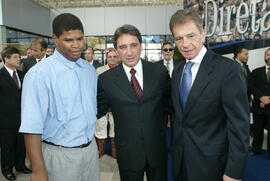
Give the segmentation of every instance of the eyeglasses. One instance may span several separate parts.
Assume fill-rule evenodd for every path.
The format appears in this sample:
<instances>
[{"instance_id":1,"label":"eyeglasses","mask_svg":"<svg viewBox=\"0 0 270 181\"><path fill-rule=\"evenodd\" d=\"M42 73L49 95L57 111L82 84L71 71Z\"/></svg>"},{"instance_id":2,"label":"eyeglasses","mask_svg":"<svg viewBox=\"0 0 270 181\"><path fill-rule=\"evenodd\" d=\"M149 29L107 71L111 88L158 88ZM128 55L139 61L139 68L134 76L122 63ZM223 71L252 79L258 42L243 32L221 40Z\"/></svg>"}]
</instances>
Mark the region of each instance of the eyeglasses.
<instances>
[{"instance_id":1,"label":"eyeglasses","mask_svg":"<svg viewBox=\"0 0 270 181\"><path fill-rule=\"evenodd\" d=\"M168 48L164 48L163 51L166 52L170 51L170 52L174 50L172 48L166 49Z\"/></svg>"}]
</instances>

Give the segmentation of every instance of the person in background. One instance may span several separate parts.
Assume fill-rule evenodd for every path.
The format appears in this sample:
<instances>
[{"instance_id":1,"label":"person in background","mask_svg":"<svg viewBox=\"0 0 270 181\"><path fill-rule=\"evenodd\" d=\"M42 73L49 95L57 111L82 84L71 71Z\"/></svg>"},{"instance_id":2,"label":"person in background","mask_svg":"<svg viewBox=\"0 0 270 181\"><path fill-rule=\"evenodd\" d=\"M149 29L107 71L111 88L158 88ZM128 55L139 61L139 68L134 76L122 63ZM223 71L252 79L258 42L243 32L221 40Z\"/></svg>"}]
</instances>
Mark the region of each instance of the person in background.
<instances>
[{"instance_id":1,"label":"person in background","mask_svg":"<svg viewBox=\"0 0 270 181\"><path fill-rule=\"evenodd\" d=\"M170 29L174 38L176 46L186 60L186 63L182 62L174 71L172 78L172 98L174 110L173 121L173 149L174 171L175 181L197 181L201 180L210 181L238 181L243 178L246 160L248 155L249 135L249 106L247 97L245 81L238 63L215 53L204 46L205 36L201 18L194 9L177 10L172 16L170 20Z\"/></svg>"},{"instance_id":2,"label":"person in background","mask_svg":"<svg viewBox=\"0 0 270 181\"><path fill-rule=\"evenodd\" d=\"M99 163L97 146L94 138L94 134L96 119L96 110L97 74L95 69L88 63L84 60L80 58L82 50L84 46L84 33L83 26L79 18L69 13L64 13L55 17L52 24L52 38L55 43L56 47L54 54L39 63L28 71L25 77L24 82L22 96L22 121L19 132L24 133L26 148L33 171L31 177L31 181L99 181Z\"/></svg>"},{"instance_id":3,"label":"person in background","mask_svg":"<svg viewBox=\"0 0 270 181\"><path fill-rule=\"evenodd\" d=\"M172 74L174 67L175 67L181 62L173 59L174 51L174 47L172 43L170 42L165 42L164 44L163 42L161 49L163 57L164 58L156 63L160 63L164 65L167 69L171 78Z\"/></svg>"},{"instance_id":4,"label":"person in background","mask_svg":"<svg viewBox=\"0 0 270 181\"><path fill-rule=\"evenodd\" d=\"M249 50L247 48L243 47L238 47L240 48L236 48L234 54L234 60L236 60L239 64L241 67L246 83L246 85L248 89L247 90L247 94L250 102L251 100L251 96L248 84L248 80L251 73L249 68L247 64L248 60Z\"/></svg>"},{"instance_id":5,"label":"person in background","mask_svg":"<svg viewBox=\"0 0 270 181\"><path fill-rule=\"evenodd\" d=\"M0 120L0 136L1 158L1 165L2 173L7 180L16 180L16 176L14 175L13 168L20 172L27 174L31 173L30 169L26 167L25 163L25 159L26 155L24 142L23 135L19 132L19 128L21 121L21 89L23 81L23 73L17 69L20 67L20 54L19 50L14 47L7 47L2 50L1 55L4 63L4 67L0 69Z\"/></svg>"},{"instance_id":6,"label":"person in background","mask_svg":"<svg viewBox=\"0 0 270 181\"><path fill-rule=\"evenodd\" d=\"M26 50L26 54L27 58L31 57L32 56L32 52L31 47L28 47Z\"/></svg>"},{"instance_id":7,"label":"person in background","mask_svg":"<svg viewBox=\"0 0 270 181\"><path fill-rule=\"evenodd\" d=\"M87 61L94 66L95 69L97 69L97 68L102 66L102 64L101 64L97 61L96 61L92 58L94 58L94 52L93 48L89 47L84 51L84 57L86 61Z\"/></svg>"},{"instance_id":8,"label":"person in background","mask_svg":"<svg viewBox=\"0 0 270 181\"><path fill-rule=\"evenodd\" d=\"M47 47L46 51L46 55L47 57L52 55L54 51L54 48L50 47Z\"/></svg>"},{"instance_id":9,"label":"person in background","mask_svg":"<svg viewBox=\"0 0 270 181\"><path fill-rule=\"evenodd\" d=\"M252 98L250 88L249 81L251 72L248 66L247 61L248 63L249 50L247 48L243 47L239 47L235 49L234 56L233 58L238 62L241 67L242 72L245 79L245 81L247 89L247 94L249 103L251 104L252 100ZM250 124L250 134L253 138L254 136L254 131L253 124Z\"/></svg>"},{"instance_id":10,"label":"person in background","mask_svg":"<svg viewBox=\"0 0 270 181\"><path fill-rule=\"evenodd\" d=\"M109 123L109 136L111 140L111 156L114 158L116 158L116 152L114 136L115 136L114 129L114 121L113 116L111 111L109 111L106 115L97 120L96 124L95 135L97 139L97 143L99 152L99 157L102 157L104 154L104 150L105 140L108 136L107 133L107 126ZM119 59L117 52L114 48L109 48L105 50L106 56L107 64L96 69L99 75L110 69L111 69L118 65Z\"/></svg>"},{"instance_id":11,"label":"person in background","mask_svg":"<svg viewBox=\"0 0 270 181\"><path fill-rule=\"evenodd\" d=\"M31 44L31 48L32 56L27 58L23 60L23 72L26 73L27 73L27 71L37 63L43 60L47 57L46 54L47 44L44 38L40 37L36 37Z\"/></svg>"},{"instance_id":12,"label":"person in background","mask_svg":"<svg viewBox=\"0 0 270 181\"><path fill-rule=\"evenodd\" d=\"M264 134L264 132L265 124L268 131L267 138L267 151L270 155L270 105L269 107L270 101L270 48L267 48L265 52L264 61L265 59L265 66L257 68L258 69L253 70L250 76L250 81L249 81L251 92L254 97L253 101L252 102L251 111L253 114L253 119L254 137L252 145L253 146L252 150L253 154L260 154L262 149Z\"/></svg>"}]
</instances>

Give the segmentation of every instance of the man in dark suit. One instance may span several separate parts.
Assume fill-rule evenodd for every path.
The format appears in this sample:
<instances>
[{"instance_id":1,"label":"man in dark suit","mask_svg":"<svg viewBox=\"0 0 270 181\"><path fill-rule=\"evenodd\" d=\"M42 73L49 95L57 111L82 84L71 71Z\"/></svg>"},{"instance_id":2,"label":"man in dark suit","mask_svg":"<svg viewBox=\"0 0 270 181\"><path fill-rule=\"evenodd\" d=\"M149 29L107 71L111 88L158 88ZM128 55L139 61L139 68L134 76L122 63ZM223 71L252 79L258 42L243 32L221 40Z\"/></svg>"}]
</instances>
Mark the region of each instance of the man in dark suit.
<instances>
[{"instance_id":1,"label":"man in dark suit","mask_svg":"<svg viewBox=\"0 0 270 181\"><path fill-rule=\"evenodd\" d=\"M249 68L247 64L248 60L249 50L247 48L243 47L239 47L235 49L234 54L234 60L236 60L239 64L241 67L243 75L246 81L248 90L247 92L249 100L251 100L251 95L248 84L248 80L251 73Z\"/></svg>"},{"instance_id":2,"label":"man in dark suit","mask_svg":"<svg viewBox=\"0 0 270 181\"><path fill-rule=\"evenodd\" d=\"M141 35L138 29L131 25L124 25L116 30L114 36L114 45L122 62L120 65L101 74L98 79L98 117L105 115L110 107L111 109L115 123L115 139L117 155L117 159L121 181L142 181L145 171L149 181L166 181L166 156L165 114L170 94L170 84L168 72L163 65L151 63L140 59L140 55L142 50L142 40Z\"/></svg>"},{"instance_id":3,"label":"man in dark suit","mask_svg":"<svg viewBox=\"0 0 270 181\"><path fill-rule=\"evenodd\" d=\"M250 88L249 81L248 81L250 77L251 72L249 68L247 63L248 61L249 50L247 48L243 47L237 47L234 52L234 56L233 59L238 62L241 67L242 73L245 79L246 84L247 88L247 94L249 103L251 103L252 99ZM253 138L254 135L253 126L253 124L250 124L250 134Z\"/></svg>"},{"instance_id":4,"label":"man in dark suit","mask_svg":"<svg viewBox=\"0 0 270 181\"><path fill-rule=\"evenodd\" d=\"M245 161L248 154L249 132L249 109L246 92L246 88L239 64L231 60L216 54L204 46L205 36L201 20L197 12L192 9L178 10L171 18L170 23L170 28L177 46L179 50L186 60L186 64L182 63L174 69L172 80L172 95L173 105L175 113L173 117L173 144L174 172L176 181L196 181L200 180L207 181L234 181L242 179L245 166Z\"/></svg>"},{"instance_id":5,"label":"man in dark suit","mask_svg":"<svg viewBox=\"0 0 270 181\"><path fill-rule=\"evenodd\" d=\"M163 43L161 48L162 54L164 59L161 60L156 63L158 63L163 64L167 69L171 78L172 74L174 67L175 67L181 62L173 59L174 51L174 47L172 43L170 42L166 42L164 43Z\"/></svg>"},{"instance_id":6,"label":"man in dark suit","mask_svg":"<svg viewBox=\"0 0 270 181\"><path fill-rule=\"evenodd\" d=\"M47 48L47 44L44 38L40 37L38 37L34 39L30 46L32 51L32 56L22 60L23 66L23 72L25 73L33 66L37 63L43 60L47 57L46 52Z\"/></svg>"},{"instance_id":7,"label":"man in dark suit","mask_svg":"<svg viewBox=\"0 0 270 181\"><path fill-rule=\"evenodd\" d=\"M88 47L84 52L84 59L94 66L95 70L96 69L102 66L104 66L98 62L93 59L94 57L94 51L92 47Z\"/></svg>"},{"instance_id":8,"label":"man in dark suit","mask_svg":"<svg viewBox=\"0 0 270 181\"><path fill-rule=\"evenodd\" d=\"M22 134L18 132L21 120L20 121L21 101L21 88L23 77L22 72L16 69L20 66L20 53L16 48L12 47L7 47L1 53L4 64L4 67L0 71L0 116L0 136L1 158L1 166L3 175L9 180L17 180L13 172L13 168L15 165L16 170L25 173L32 173L25 165L25 150L23 138Z\"/></svg>"},{"instance_id":9,"label":"man in dark suit","mask_svg":"<svg viewBox=\"0 0 270 181\"><path fill-rule=\"evenodd\" d=\"M251 112L253 113L254 129L254 136L253 143L252 142L253 149L252 150L254 154L260 154L261 148L262 148L264 133L264 129L265 125L268 130L267 143L267 150L270 155L270 106L269 108L270 100L270 73L269 69L270 65L270 48L268 48L265 52L265 61L266 65L257 69L253 70L250 76L250 85L251 93L253 94L254 98L252 103Z\"/></svg>"}]
</instances>

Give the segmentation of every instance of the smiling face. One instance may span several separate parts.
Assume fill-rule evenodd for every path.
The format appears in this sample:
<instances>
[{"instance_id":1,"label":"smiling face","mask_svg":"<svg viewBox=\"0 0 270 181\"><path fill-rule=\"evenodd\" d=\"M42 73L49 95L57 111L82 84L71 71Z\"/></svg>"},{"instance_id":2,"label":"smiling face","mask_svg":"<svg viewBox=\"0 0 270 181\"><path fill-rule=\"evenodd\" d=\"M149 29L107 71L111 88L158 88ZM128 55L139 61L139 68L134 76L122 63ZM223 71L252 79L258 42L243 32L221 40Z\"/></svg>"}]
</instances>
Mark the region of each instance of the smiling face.
<instances>
[{"instance_id":1,"label":"smiling face","mask_svg":"<svg viewBox=\"0 0 270 181\"><path fill-rule=\"evenodd\" d=\"M200 32L198 28L193 21L188 21L184 24L181 24L174 26L173 30L173 34L175 42L176 45L181 53L186 59L190 60L196 57L199 53L203 46L203 42L205 41L205 34L204 32Z\"/></svg>"},{"instance_id":2,"label":"smiling face","mask_svg":"<svg viewBox=\"0 0 270 181\"><path fill-rule=\"evenodd\" d=\"M111 51L107 53L107 63L110 65L116 65L118 62L118 58L119 60L118 55L116 51Z\"/></svg>"},{"instance_id":3,"label":"smiling face","mask_svg":"<svg viewBox=\"0 0 270 181\"><path fill-rule=\"evenodd\" d=\"M92 62L94 57L94 53L92 48L88 48L85 52L84 57L85 55L85 60L89 61L87 62Z\"/></svg>"},{"instance_id":4,"label":"smiling face","mask_svg":"<svg viewBox=\"0 0 270 181\"><path fill-rule=\"evenodd\" d=\"M134 67L139 62L142 49L142 46L137 37L133 35L129 34L122 34L117 40L117 46L116 48L120 59L126 66L130 67Z\"/></svg>"},{"instance_id":5,"label":"smiling face","mask_svg":"<svg viewBox=\"0 0 270 181\"><path fill-rule=\"evenodd\" d=\"M72 30L68 31L64 31L58 38L56 35L53 35L53 39L55 42L57 46L58 51L66 58L71 61L75 61L80 58L82 50L84 46L84 43L83 34L82 30Z\"/></svg>"}]
</instances>

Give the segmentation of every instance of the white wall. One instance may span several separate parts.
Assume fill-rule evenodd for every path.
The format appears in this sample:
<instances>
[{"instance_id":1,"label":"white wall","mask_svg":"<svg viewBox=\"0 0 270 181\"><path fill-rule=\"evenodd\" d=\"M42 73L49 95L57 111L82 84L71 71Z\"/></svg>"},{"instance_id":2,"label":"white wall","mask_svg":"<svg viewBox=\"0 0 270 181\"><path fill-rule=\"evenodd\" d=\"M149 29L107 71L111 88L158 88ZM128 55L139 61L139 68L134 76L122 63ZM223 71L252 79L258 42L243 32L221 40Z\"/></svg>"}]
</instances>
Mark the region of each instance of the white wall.
<instances>
[{"instance_id":1,"label":"white wall","mask_svg":"<svg viewBox=\"0 0 270 181\"><path fill-rule=\"evenodd\" d=\"M3 25L15 28L26 31L49 36L51 35L51 27L50 20L51 22L50 10L41 6L38 4L30 0L1 0L2 2L2 13L3 21L2 23Z\"/></svg>"},{"instance_id":2,"label":"white wall","mask_svg":"<svg viewBox=\"0 0 270 181\"><path fill-rule=\"evenodd\" d=\"M248 61L247 65L248 64L251 71L254 70L254 69L265 65L264 58L264 54L267 48L270 48L268 47L264 48L252 50L249 50L249 57ZM229 58L233 59L233 54L225 54L227 55L223 55Z\"/></svg>"},{"instance_id":3,"label":"white wall","mask_svg":"<svg viewBox=\"0 0 270 181\"><path fill-rule=\"evenodd\" d=\"M83 23L85 31L85 35L88 36L109 35L113 35L116 28L125 24L131 24L136 26L140 30L141 34L171 34L169 28L169 20L172 14L177 10L183 8L176 6L157 6L151 7L140 6L136 7L116 7L94 8L83 8L61 9L51 10L51 21L58 15L62 13L71 13L79 17Z\"/></svg>"}]
</instances>

